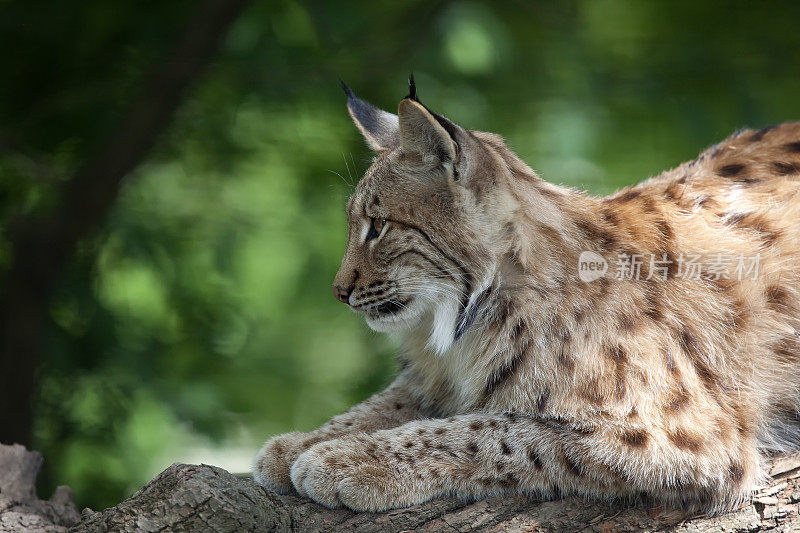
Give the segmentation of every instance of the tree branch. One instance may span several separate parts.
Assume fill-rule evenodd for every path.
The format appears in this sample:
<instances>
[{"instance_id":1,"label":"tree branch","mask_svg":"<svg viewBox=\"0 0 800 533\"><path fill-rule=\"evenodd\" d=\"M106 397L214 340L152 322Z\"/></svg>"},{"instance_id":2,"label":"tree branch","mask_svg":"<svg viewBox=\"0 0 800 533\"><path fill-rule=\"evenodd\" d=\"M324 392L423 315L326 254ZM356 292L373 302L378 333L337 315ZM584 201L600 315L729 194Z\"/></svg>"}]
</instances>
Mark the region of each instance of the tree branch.
<instances>
[{"instance_id":1,"label":"tree branch","mask_svg":"<svg viewBox=\"0 0 800 533\"><path fill-rule=\"evenodd\" d=\"M30 452L20 445L10 446L0 445L0 532L13 531L61 532L80 521L80 516L74 504L72 492L66 487L58 487L49 501L42 501L37 498L35 490L36 478L42 463L42 456L37 452Z\"/></svg>"},{"instance_id":2,"label":"tree branch","mask_svg":"<svg viewBox=\"0 0 800 533\"><path fill-rule=\"evenodd\" d=\"M800 528L798 505L800 498L800 454L780 457L771 463L772 483L735 512L715 517L688 517L678 510L654 508L645 504L624 507L610 503L571 498L543 502L520 496L497 497L470 503L451 498L439 499L424 504L383 513L356 513L343 509L331 510L295 495L278 495L260 487L248 477L237 477L215 466L174 464L126 501L99 513L85 508L79 521L68 488L60 487L50 502L37 501L33 486L42 457L19 446L0 446L0 531L97 532L170 531L214 532L269 531L302 532L325 531L394 532L413 530L438 531L659 531L668 529L681 532L741 531L754 532L771 530L796 531Z\"/></svg>"},{"instance_id":3,"label":"tree branch","mask_svg":"<svg viewBox=\"0 0 800 533\"><path fill-rule=\"evenodd\" d=\"M779 477L766 493L735 512L716 517L689 517L680 511L645 506L623 507L612 503L594 502L573 498L542 502L521 495L500 497L469 503L454 498L438 499L425 504L378 514L356 513L343 509L331 510L295 495L277 495L258 486L250 479L236 478L218 467L174 464L130 499L114 508L98 513L84 510L83 521L72 531L133 531L144 522L148 527L198 531L277 531L300 532L323 531L396 532L414 530L437 531L654 531L672 528L676 531L762 531L781 525L791 530L800 527L797 501L800 494L800 472L796 469ZM794 467L800 467L800 456L792 460Z\"/></svg>"}]
</instances>

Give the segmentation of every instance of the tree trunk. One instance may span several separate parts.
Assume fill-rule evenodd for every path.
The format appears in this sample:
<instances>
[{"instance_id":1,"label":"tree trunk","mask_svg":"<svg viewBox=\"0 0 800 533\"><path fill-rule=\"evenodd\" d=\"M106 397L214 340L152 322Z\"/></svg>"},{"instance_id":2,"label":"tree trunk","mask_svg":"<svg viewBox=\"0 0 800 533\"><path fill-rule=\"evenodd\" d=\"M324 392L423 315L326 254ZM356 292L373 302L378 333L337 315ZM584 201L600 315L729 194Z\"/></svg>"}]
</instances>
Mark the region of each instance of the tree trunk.
<instances>
[{"instance_id":1,"label":"tree trunk","mask_svg":"<svg viewBox=\"0 0 800 533\"><path fill-rule=\"evenodd\" d=\"M2 280L3 286L0 295L0 386L4 399L0 407L0 442L29 444L31 436L32 403L41 331L46 323L49 295L77 243L101 225L115 201L122 179L140 163L172 117L187 89L211 59L226 31L250 0L206 0L189 23L173 51L145 82L142 96L135 102L104 150L81 167L59 192L59 203L52 213L44 217L13 221L8 231L13 264Z\"/></svg>"},{"instance_id":2,"label":"tree trunk","mask_svg":"<svg viewBox=\"0 0 800 533\"><path fill-rule=\"evenodd\" d=\"M163 531L221 532L264 531L304 532L323 531L398 532L418 529L428 531L595 531L605 533L615 531L744 532L800 530L800 454L778 458L771 463L772 482L738 510L721 516L685 516L681 511L653 507L643 503L631 507L571 498L542 502L523 496L496 497L476 502L465 502L452 498L439 499L424 504L383 513L356 513L343 509L331 510L295 495L278 495L261 488L248 477L237 477L215 466L174 464L121 504L100 512L85 509L79 518L69 489L60 486L49 502L38 501L34 491L35 477L41 463L41 455L18 446L0 446L0 531L94 532Z\"/></svg>"}]
</instances>

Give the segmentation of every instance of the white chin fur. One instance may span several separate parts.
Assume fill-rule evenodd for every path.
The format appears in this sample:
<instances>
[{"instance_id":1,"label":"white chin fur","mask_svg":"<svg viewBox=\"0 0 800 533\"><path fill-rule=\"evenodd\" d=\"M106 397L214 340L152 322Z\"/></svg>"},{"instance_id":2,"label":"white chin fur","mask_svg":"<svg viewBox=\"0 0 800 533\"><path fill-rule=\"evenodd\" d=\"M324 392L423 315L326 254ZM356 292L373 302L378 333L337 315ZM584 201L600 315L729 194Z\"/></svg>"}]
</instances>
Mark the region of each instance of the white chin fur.
<instances>
[{"instance_id":1,"label":"white chin fur","mask_svg":"<svg viewBox=\"0 0 800 533\"><path fill-rule=\"evenodd\" d=\"M429 349L441 355L447 352L453 343L456 324L459 309L458 302L453 299L437 300L437 295L419 295L411 305L395 314L391 315L376 317L365 315L365 320L368 326L375 331L383 333L401 333L412 329L417 326L430 328L427 344ZM428 318L423 321L423 315Z\"/></svg>"},{"instance_id":2,"label":"white chin fur","mask_svg":"<svg viewBox=\"0 0 800 533\"><path fill-rule=\"evenodd\" d=\"M427 344L428 348L439 354L443 354L450 348L453 343L456 323L458 316L458 304L455 300L449 299L439 303L435 306L429 339Z\"/></svg>"},{"instance_id":3,"label":"white chin fur","mask_svg":"<svg viewBox=\"0 0 800 533\"><path fill-rule=\"evenodd\" d=\"M377 317L372 317L365 314L365 320L368 326L375 331L385 333L398 333L412 328L419 320L422 310L418 303L414 302L411 306L401 310L394 314Z\"/></svg>"}]
</instances>

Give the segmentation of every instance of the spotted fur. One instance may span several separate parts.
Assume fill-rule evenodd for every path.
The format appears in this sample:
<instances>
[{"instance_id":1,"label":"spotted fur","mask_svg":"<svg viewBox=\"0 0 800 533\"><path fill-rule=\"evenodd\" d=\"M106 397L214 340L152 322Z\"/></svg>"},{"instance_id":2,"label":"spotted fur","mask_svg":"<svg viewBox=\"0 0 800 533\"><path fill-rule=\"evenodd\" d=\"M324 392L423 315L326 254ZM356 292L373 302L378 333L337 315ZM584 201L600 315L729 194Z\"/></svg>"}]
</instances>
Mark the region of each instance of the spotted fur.
<instances>
[{"instance_id":1,"label":"spotted fur","mask_svg":"<svg viewBox=\"0 0 800 533\"><path fill-rule=\"evenodd\" d=\"M428 110L413 97L401 101L397 117L374 108L348 91L348 108L377 155L348 203L349 239L333 292L378 331L399 332L404 338L399 375L389 388L311 433L282 435L267 442L256 459L253 476L265 486L284 492L293 489L327 506L377 511L413 504L450 492L472 498L498 493L520 492L545 496L570 493L599 497L634 498L644 493L659 501L710 511L732 508L764 479L763 454L797 445L800 381L800 122L740 132L674 169L603 199L545 182L493 134L467 130ZM581 281L577 270L580 253L589 250L611 260L619 254L647 254L674 261L661 272L652 264L641 264L641 278ZM707 257L722 252L760 257L758 276L735 280L709 274L692 280L681 276L674 259L695 254Z\"/></svg>"}]
</instances>

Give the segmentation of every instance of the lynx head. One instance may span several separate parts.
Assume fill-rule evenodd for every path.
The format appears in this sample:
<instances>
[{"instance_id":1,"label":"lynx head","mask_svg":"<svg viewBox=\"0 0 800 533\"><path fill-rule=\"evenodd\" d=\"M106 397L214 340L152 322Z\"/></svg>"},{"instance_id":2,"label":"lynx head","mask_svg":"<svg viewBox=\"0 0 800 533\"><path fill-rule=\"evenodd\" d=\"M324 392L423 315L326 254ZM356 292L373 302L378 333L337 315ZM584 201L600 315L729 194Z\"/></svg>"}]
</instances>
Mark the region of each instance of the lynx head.
<instances>
[{"instance_id":1,"label":"lynx head","mask_svg":"<svg viewBox=\"0 0 800 533\"><path fill-rule=\"evenodd\" d=\"M511 217L517 205L509 191L510 171L497 150L503 144L498 136L467 130L428 109L417 100L416 89L411 77L409 95L400 102L397 115L379 109L358 98L344 85L349 113L376 156L347 204L348 240L342 264L333 283L334 296L364 316L369 326L377 331L396 332L429 327L429 346L442 353L469 328L482 293L489 287L497 267L498 245L505 224Z\"/></svg>"}]
</instances>

